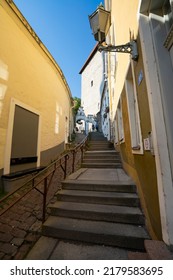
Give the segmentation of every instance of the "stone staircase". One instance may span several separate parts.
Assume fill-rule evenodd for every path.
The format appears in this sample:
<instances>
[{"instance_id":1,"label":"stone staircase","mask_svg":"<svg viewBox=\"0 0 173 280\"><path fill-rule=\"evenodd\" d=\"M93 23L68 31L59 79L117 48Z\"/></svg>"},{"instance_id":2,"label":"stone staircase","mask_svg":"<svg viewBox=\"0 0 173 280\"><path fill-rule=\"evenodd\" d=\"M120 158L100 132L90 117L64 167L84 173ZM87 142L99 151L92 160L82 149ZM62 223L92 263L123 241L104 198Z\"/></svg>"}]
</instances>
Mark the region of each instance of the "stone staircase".
<instances>
[{"instance_id":1,"label":"stone staircase","mask_svg":"<svg viewBox=\"0 0 173 280\"><path fill-rule=\"evenodd\" d=\"M82 167L87 168L122 168L121 160L120 157L119 153L114 150L102 150L92 151L90 150L85 153L82 165Z\"/></svg>"},{"instance_id":2,"label":"stone staircase","mask_svg":"<svg viewBox=\"0 0 173 280\"><path fill-rule=\"evenodd\" d=\"M115 151L115 150L112 143L108 142L107 140L101 133L97 132L98 133L94 132L90 134L90 139L88 151L85 153L82 165L82 167L87 168L122 168L121 159L119 153Z\"/></svg>"},{"instance_id":3,"label":"stone staircase","mask_svg":"<svg viewBox=\"0 0 173 280\"><path fill-rule=\"evenodd\" d=\"M82 168L62 182L62 190L57 193L57 201L49 205L50 215L46 222L43 225L42 231L45 236L76 241L93 243L97 244L115 246L139 251L144 250L144 240L150 239L145 229L145 220L140 208L140 203L134 183L130 180L121 168L120 158L118 154L104 138L100 133L91 134L91 139L89 149L85 154L84 161ZM105 171L106 167L106 177L103 181L101 177ZM116 178L112 180L109 177L117 174ZM92 176L89 174L96 174Z\"/></svg>"}]
</instances>

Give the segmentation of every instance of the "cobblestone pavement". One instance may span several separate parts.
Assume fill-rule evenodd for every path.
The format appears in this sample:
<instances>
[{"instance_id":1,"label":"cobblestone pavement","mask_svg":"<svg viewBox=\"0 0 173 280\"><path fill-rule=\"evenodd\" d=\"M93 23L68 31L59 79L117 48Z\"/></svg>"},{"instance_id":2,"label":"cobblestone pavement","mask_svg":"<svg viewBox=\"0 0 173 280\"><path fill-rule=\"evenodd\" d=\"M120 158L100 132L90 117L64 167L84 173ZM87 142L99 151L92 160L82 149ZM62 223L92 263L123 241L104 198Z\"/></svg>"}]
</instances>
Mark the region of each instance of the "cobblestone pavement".
<instances>
[{"instance_id":1,"label":"cobblestone pavement","mask_svg":"<svg viewBox=\"0 0 173 280\"><path fill-rule=\"evenodd\" d=\"M0 217L0 260L12 260L10 259L18 260L22 260L32 247L39 238L41 234L42 218L42 212L43 198L41 194L37 191L33 189L16 204L1 216ZM56 193L61 187L61 182L63 179L63 170L59 167L55 173L48 192L47 197L47 203L52 202L56 199ZM72 169L72 155L68 161L68 170L67 174L70 174ZM80 153L78 153L76 158L75 171L78 167L80 157ZM44 188L41 184L39 188ZM48 213L45 214L48 216Z\"/></svg>"}]
</instances>

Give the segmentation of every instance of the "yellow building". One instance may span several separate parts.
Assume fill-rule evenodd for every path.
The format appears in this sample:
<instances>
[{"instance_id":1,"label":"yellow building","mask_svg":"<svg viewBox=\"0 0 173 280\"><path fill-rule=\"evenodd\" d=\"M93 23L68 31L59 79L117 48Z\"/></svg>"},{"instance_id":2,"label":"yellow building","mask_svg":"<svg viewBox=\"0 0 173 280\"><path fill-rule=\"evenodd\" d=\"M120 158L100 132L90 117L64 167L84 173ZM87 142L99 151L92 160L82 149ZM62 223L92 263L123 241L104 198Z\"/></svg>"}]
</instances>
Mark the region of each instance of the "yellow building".
<instances>
[{"instance_id":1,"label":"yellow building","mask_svg":"<svg viewBox=\"0 0 173 280\"><path fill-rule=\"evenodd\" d=\"M0 36L1 40L0 47L0 176L14 172L46 165L56 158L64 149L67 141L72 129L72 98L71 93L65 78L60 68L56 62L27 21L12 1L4 0L0 0Z\"/></svg>"},{"instance_id":2,"label":"yellow building","mask_svg":"<svg viewBox=\"0 0 173 280\"><path fill-rule=\"evenodd\" d=\"M173 128L172 120L173 118L172 111L173 97L172 93L173 83L172 77L173 73L173 15L172 0L161 1L153 0L148 0L116 1L105 0L105 9L111 13L111 21L109 31L106 37L106 43L114 45L122 45L134 39L137 43L139 57L137 61L132 60L132 58L129 54L121 53L108 53L108 83L110 99L110 106L111 138L115 145L116 149L120 151L124 168L129 175L133 178L136 183L141 200L142 205L146 218L146 224L152 238L162 240L169 245L173 245L173 218L172 214L173 208Z\"/></svg>"},{"instance_id":3,"label":"yellow building","mask_svg":"<svg viewBox=\"0 0 173 280\"><path fill-rule=\"evenodd\" d=\"M140 52L138 62L133 61L129 54L117 53L113 55L116 61L114 70L111 66L112 58L110 53L109 88L112 112L112 117L111 121L112 125L112 136L116 147L121 153L124 168L129 175L133 178L138 188L138 192L140 196L143 209L145 213L147 226L151 236L157 239L162 239L160 220L160 214L158 198L155 160L151 153L147 151L144 151L143 140L144 138L148 138L148 135L151 131L150 115L148 111L148 99L146 93L146 88L145 81L142 79L140 84L138 84L138 76L142 75L143 71L142 56ZM111 12L111 25L107 40L110 43L114 45L120 45L125 44L133 39L138 39L138 51L140 51L138 32L138 21L137 16L139 4L138 0L129 1L125 0L120 1L106 1L106 6ZM151 177L149 175L151 171Z\"/></svg>"}]
</instances>

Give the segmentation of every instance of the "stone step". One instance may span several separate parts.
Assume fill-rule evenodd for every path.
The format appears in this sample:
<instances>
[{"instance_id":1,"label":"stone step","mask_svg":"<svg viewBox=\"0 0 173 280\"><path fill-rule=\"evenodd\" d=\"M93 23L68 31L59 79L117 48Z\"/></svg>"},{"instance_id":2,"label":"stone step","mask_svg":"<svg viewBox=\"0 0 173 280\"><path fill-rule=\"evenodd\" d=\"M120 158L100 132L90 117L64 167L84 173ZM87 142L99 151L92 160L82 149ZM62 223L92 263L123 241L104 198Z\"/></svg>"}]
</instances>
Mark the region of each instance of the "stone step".
<instances>
[{"instance_id":1,"label":"stone step","mask_svg":"<svg viewBox=\"0 0 173 280\"><path fill-rule=\"evenodd\" d=\"M101 142L105 143L106 142L107 143L108 142L106 138L102 137L104 138L100 137L98 137L94 139L90 139L89 141L90 143L97 142Z\"/></svg>"},{"instance_id":2,"label":"stone step","mask_svg":"<svg viewBox=\"0 0 173 280\"><path fill-rule=\"evenodd\" d=\"M106 156L109 157L121 157L119 156L121 155L113 150L108 150L104 151L104 150L102 151L86 151L84 155L84 156L88 157L86 156L95 157L100 157L102 158Z\"/></svg>"},{"instance_id":3,"label":"stone step","mask_svg":"<svg viewBox=\"0 0 173 280\"><path fill-rule=\"evenodd\" d=\"M107 155L93 154L95 155L91 154L84 154L84 159L99 159L103 161L106 159L110 159L121 160L120 156L118 155L111 154Z\"/></svg>"},{"instance_id":4,"label":"stone step","mask_svg":"<svg viewBox=\"0 0 173 280\"><path fill-rule=\"evenodd\" d=\"M91 142L95 141L93 142L98 141L103 141L108 142L107 138L105 137L90 137L89 140Z\"/></svg>"},{"instance_id":5,"label":"stone step","mask_svg":"<svg viewBox=\"0 0 173 280\"><path fill-rule=\"evenodd\" d=\"M93 220L101 221L114 222L124 223L135 224L143 225L144 223L144 217L140 209L136 207L117 206L113 205L104 205L87 203L83 203L65 202L58 201L54 203L49 205L50 213L52 215L57 216L61 216L65 217L82 219Z\"/></svg>"},{"instance_id":6,"label":"stone step","mask_svg":"<svg viewBox=\"0 0 173 280\"><path fill-rule=\"evenodd\" d=\"M100 146L100 147L104 147L107 148L105 149L110 148L114 150L114 148L113 144L106 141L90 141L88 145L90 146L88 147L96 147L96 148Z\"/></svg>"},{"instance_id":7,"label":"stone step","mask_svg":"<svg viewBox=\"0 0 173 280\"><path fill-rule=\"evenodd\" d=\"M102 142L104 141L100 142L89 142L89 148L90 146L95 147L100 147L98 146L102 147L106 147L105 148L109 147L113 149L114 149L113 145L107 142Z\"/></svg>"},{"instance_id":8,"label":"stone step","mask_svg":"<svg viewBox=\"0 0 173 280\"><path fill-rule=\"evenodd\" d=\"M136 187L132 181L131 183L124 181L125 182L119 181L113 181L115 182L107 181L102 181L96 180L98 181L88 180L77 180L71 179L73 180L67 179L63 181L62 180L62 185L63 189L70 190L77 190L94 191L107 192L105 191L112 192L119 192L132 193L136 193Z\"/></svg>"},{"instance_id":9,"label":"stone step","mask_svg":"<svg viewBox=\"0 0 173 280\"><path fill-rule=\"evenodd\" d=\"M106 140L108 139L103 138L99 139L99 138L96 140L90 140L89 143L93 144L97 143L95 144L104 144L105 143L113 146L113 143L112 143L108 141Z\"/></svg>"},{"instance_id":10,"label":"stone step","mask_svg":"<svg viewBox=\"0 0 173 280\"><path fill-rule=\"evenodd\" d=\"M120 158L120 154L114 151L115 150L110 150L104 151L106 150L102 150L98 151L86 151L84 155L84 157L88 158L86 157L97 158L95 157L102 158L109 157Z\"/></svg>"},{"instance_id":11,"label":"stone step","mask_svg":"<svg viewBox=\"0 0 173 280\"><path fill-rule=\"evenodd\" d=\"M117 163L121 164L121 160L117 158L112 158L106 157L105 159L99 158L86 158L84 157L82 164L88 164L99 163L103 163L104 160L104 163Z\"/></svg>"},{"instance_id":12,"label":"stone step","mask_svg":"<svg viewBox=\"0 0 173 280\"><path fill-rule=\"evenodd\" d=\"M89 191L71 190L65 190L63 189L57 193L57 199L60 201L66 201L73 202L102 204L117 205L127 206L134 207L139 206L139 199L136 193L128 193L108 192Z\"/></svg>"},{"instance_id":13,"label":"stone step","mask_svg":"<svg viewBox=\"0 0 173 280\"><path fill-rule=\"evenodd\" d=\"M100 146L101 147L98 146L94 147L96 146L91 146L87 149L90 151L96 151L109 150L114 150L110 147L106 147L108 148L104 147Z\"/></svg>"},{"instance_id":14,"label":"stone step","mask_svg":"<svg viewBox=\"0 0 173 280\"><path fill-rule=\"evenodd\" d=\"M148 239L149 237L145 230L141 227L136 225L123 224L119 223L114 223L99 221L92 221L79 219L75 219L62 217L50 216L43 225L42 230L43 235L51 237L87 242L98 244L106 245L115 246L140 250L144 250L144 239Z\"/></svg>"},{"instance_id":15,"label":"stone step","mask_svg":"<svg viewBox=\"0 0 173 280\"><path fill-rule=\"evenodd\" d=\"M94 153L98 154L103 153L103 155L108 154L120 154L120 153L116 151L113 149L114 150L109 150L95 151L88 151L88 150L84 153L87 154L94 154Z\"/></svg>"},{"instance_id":16,"label":"stone step","mask_svg":"<svg viewBox=\"0 0 173 280\"><path fill-rule=\"evenodd\" d=\"M105 137L101 134L97 134L93 133L94 134L90 134L89 140L92 141L107 141L107 138Z\"/></svg>"},{"instance_id":17,"label":"stone step","mask_svg":"<svg viewBox=\"0 0 173 280\"><path fill-rule=\"evenodd\" d=\"M109 168L122 168L122 164L120 163L112 163L102 162L100 163L82 163L81 166L83 168L106 168L104 169Z\"/></svg>"}]
</instances>

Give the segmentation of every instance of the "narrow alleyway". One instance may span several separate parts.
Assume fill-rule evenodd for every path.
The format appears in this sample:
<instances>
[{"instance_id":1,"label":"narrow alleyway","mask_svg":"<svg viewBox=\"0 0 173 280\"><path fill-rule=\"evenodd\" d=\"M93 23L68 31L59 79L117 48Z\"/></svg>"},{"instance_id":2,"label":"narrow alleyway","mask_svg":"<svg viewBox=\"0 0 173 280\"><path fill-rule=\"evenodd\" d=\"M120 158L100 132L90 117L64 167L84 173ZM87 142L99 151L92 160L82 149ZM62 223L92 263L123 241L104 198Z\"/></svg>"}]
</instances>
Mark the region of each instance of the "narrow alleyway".
<instances>
[{"instance_id":1,"label":"narrow alleyway","mask_svg":"<svg viewBox=\"0 0 173 280\"><path fill-rule=\"evenodd\" d=\"M119 155L114 149L112 145L100 134L96 132L91 134L91 138L89 144L89 149L85 154L82 166L78 171L70 175L66 180L62 182L62 190L57 193L57 201L49 206L51 215L43 225L43 235L29 253L26 259L128 259L128 250L144 250L144 239L150 239L144 227L144 217L139 207L140 205L135 186L131 179L126 175L122 168Z\"/></svg>"}]
</instances>

